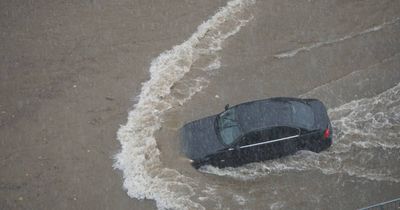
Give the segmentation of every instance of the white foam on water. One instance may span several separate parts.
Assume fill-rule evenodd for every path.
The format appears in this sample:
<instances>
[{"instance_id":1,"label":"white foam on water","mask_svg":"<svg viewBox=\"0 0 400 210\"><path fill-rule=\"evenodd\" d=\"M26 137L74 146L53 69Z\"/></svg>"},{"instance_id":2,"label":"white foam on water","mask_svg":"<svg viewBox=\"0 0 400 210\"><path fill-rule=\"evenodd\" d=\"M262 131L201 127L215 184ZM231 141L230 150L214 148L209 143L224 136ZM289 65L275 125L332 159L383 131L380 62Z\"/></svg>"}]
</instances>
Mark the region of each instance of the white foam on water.
<instances>
[{"instance_id":1,"label":"white foam on water","mask_svg":"<svg viewBox=\"0 0 400 210\"><path fill-rule=\"evenodd\" d=\"M273 210L283 209L285 206L285 202L279 201L277 202L275 202L270 205L270 209Z\"/></svg>"},{"instance_id":2,"label":"white foam on water","mask_svg":"<svg viewBox=\"0 0 400 210\"><path fill-rule=\"evenodd\" d=\"M400 84L397 84L396 86L374 97L356 100L328 111L334 127L337 132L336 137L340 140L336 146L335 144L335 152L348 149L353 145L360 146L364 148L376 147L391 148L400 148L399 134L400 132ZM350 136L359 136L362 138L346 138Z\"/></svg>"},{"instance_id":3,"label":"white foam on water","mask_svg":"<svg viewBox=\"0 0 400 210\"><path fill-rule=\"evenodd\" d=\"M255 1L232 0L208 20L199 26L194 34L186 41L161 54L152 61L150 68L150 79L142 85L141 92L133 109L129 114L127 123L118 130L117 138L121 144L121 151L115 157L114 168L122 170L124 181L123 185L129 196L139 199L155 199L158 209L201 209L205 208L191 199L195 194L194 188L198 183L194 180L181 174L176 170L163 167L160 157L160 153L154 134L161 127L163 113L173 107L184 103L207 84L207 78L194 78L194 85L190 86L184 94L173 94L172 86L184 78L185 74L191 71L191 67L200 57L209 56L218 58L216 53L222 49L222 45L225 40L236 33L249 21L251 17L244 17L243 11ZM216 69L220 67L220 61L215 59L204 66L204 71Z\"/></svg>"},{"instance_id":4,"label":"white foam on water","mask_svg":"<svg viewBox=\"0 0 400 210\"><path fill-rule=\"evenodd\" d=\"M342 37L334 39L318 42L312 44L307 46L305 46L295 49L282 53L274 55L275 58L283 59L284 58L289 58L293 57L299 53L301 52L314 50L312 49L317 48L324 46L329 45L340 42L346 41L346 40L361 36L372 32L376 32L384 28L384 27L398 23L400 21L400 17L397 17L389 21L385 22L382 23L382 24L374 26L370 28L368 28L360 32L356 33L351 33Z\"/></svg>"},{"instance_id":5,"label":"white foam on water","mask_svg":"<svg viewBox=\"0 0 400 210\"><path fill-rule=\"evenodd\" d=\"M267 161L260 163L252 163L236 168L227 168L221 169L210 166L206 166L201 169L203 172L210 173L222 176L227 176L242 180L246 180L253 179L271 174L279 174L283 172L290 171L318 170L327 175L340 173L352 176L371 180L380 181L400 182L400 178L398 173L394 172L390 166L380 165L374 168L370 162L382 158L383 162L392 155L397 157L398 153L386 152L392 150L397 152L400 147L400 83L394 87L374 97L355 100L328 111L334 128L333 145L329 150L319 153L315 153L308 151L300 151L294 155L279 159ZM379 155L370 151L377 150Z\"/></svg>"},{"instance_id":6,"label":"white foam on water","mask_svg":"<svg viewBox=\"0 0 400 210\"><path fill-rule=\"evenodd\" d=\"M247 199L242 196L238 195L234 194L236 195L233 195L233 199L240 205L243 206L246 204L247 200Z\"/></svg>"}]
</instances>

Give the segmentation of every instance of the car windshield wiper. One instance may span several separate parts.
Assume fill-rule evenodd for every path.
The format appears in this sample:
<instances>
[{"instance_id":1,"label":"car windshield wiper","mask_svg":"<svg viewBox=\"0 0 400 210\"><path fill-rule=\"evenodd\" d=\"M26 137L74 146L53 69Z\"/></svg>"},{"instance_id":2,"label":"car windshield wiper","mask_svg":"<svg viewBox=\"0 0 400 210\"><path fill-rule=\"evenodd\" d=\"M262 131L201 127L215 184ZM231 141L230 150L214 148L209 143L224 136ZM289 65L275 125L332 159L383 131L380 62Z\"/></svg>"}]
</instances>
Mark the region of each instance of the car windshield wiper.
<instances>
[{"instance_id":1,"label":"car windshield wiper","mask_svg":"<svg viewBox=\"0 0 400 210\"><path fill-rule=\"evenodd\" d=\"M222 119L226 120L237 123L237 121L229 118L224 118Z\"/></svg>"},{"instance_id":2,"label":"car windshield wiper","mask_svg":"<svg viewBox=\"0 0 400 210\"><path fill-rule=\"evenodd\" d=\"M226 120L234 123L239 124L237 120L229 118L222 117L223 120Z\"/></svg>"},{"instance_id":3,"label":"car windshield wiper","mask_svg":"<svg viewBox=\"0 0 400 210\"><path fill-rule=\"evenodd\" d=\"M238 127L238 125L228 125L230 126L226 126L221 129L224 129L234 127Z\"/></svg>"}]
</instances>

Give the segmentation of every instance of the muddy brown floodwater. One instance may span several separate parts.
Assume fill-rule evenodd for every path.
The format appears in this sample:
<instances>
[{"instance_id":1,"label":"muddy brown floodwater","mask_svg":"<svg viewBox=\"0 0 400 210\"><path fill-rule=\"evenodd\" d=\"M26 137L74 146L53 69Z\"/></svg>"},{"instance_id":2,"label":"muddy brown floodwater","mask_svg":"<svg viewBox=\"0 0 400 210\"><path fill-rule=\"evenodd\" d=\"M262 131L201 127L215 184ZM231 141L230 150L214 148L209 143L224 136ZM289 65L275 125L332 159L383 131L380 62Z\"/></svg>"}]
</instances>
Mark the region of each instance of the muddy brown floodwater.
<instances>
[{"instance_id":1,"label":"muddy brown floodwater","mask_svg":"<svg viewBox=\"0 0 400 210\"><path fill-rule=\"evenodd\" d=\"M348 1L339 0L259 1L236 0L230 1L112 1L95 0L91 1L13 1L0 3L0 125L0 209L295 209L353 209L400 197L400 2L388 0ZM225 104L233 104L274 96L290 96L318 98L326 104L334 129L334 143L330 149L318 154L305 151L281 159L249 164L241 167L220 169L206 165L199 171L194 170L180 151L177 131L184 123L221 112Z\"/></svg>"}]
</instances>

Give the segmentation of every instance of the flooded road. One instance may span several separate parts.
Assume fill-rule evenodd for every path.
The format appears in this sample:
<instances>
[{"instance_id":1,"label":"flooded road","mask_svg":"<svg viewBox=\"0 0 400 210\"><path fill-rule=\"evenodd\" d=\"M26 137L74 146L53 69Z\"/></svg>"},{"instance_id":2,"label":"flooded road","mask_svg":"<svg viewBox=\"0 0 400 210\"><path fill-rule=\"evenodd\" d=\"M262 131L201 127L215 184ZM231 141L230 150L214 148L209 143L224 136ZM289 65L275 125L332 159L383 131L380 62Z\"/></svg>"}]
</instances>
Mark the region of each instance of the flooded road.
<instances>
[{"instance_id":1,"label":"flooded road","mask_svg":"<svg viewBox=\"0 0 400 210\"><path fill-rule=\"evenodd\" d=\"M265 1L233 0L229 1L123 1L115 5L108 1L41 3L21 4L17 2L4 4L1 11L4 17L0 22L4 28L0 75L0 133L1 138L0 209L252 209L354 209L400 197L400 33L400 2L389 0L348 1L336 0ZM320 99L328 108L333 127L333 146L326 151L319 153L301 151L292 156L238 167L220 169L208 165L195 171L179 148L178 129L187 122L220 113L226 104L234 104L276 96L285 96Z\"/></svg>"},{"instance_id":2,"label":"flooded road","mask_svg":"<svg viewBox=\"0 0 400 210\"><path fill-rule=\"evenodd\" d=\"M338 20L327 15L322 18L316 8L328 7L327 2L308 2L308 7L298 8L299 2L289 3L282 8L273 3L246 1L232 1L199 27L197 32L185 42L162 54L151 63L151 79L143 84L142 91L133 111L129 113L128 123L119 130L118 137L122 144L122 152L116 156L116 167L124 172L124 186L132 197L155 199L159 208L195 209L264 209L354 209L382 200L395 198L400 192L399 143L400 123L400 103L399 40L382 38L399 34L400 18L395 16L372 19L368 23L363 20L358 22L350 17L368 13L366 9L348 9L358 4L346 3L339 11L352 21L346 22L340 30L332 31L332 25ZM334 129L334 144L329 150L319 154L303 151L293 156L261 163L253 163L237 168L220 169L210 166L202 167L200 173L192 168L187 160L180 152L177 130L185 122L220 112L225 102L233 104L272 96L294 96L318 98L327 104ZM284 17L285 22L277 25L278 30L273 27L262 27L269 23L275 27L273 18ZM300 18L306 18L306 23L285 14L295 10ZM282 10L270 13L265 11L274 6ZM307 11L314 11L305 17L301 16ZM377 5L370 9L379 10Z\"/></svg>"}]
</instances>

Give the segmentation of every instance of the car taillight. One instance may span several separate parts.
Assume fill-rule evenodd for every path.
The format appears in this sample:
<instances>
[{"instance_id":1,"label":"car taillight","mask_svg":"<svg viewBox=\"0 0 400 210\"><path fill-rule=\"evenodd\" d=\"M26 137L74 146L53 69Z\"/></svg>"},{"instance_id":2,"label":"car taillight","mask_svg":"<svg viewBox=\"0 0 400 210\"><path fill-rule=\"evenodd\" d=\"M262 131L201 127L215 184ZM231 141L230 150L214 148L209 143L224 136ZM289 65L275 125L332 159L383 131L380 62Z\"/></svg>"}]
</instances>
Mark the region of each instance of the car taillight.
<instances>
[{"instance_id":1,"label":"car taillight","mask_svg":"<svg viewBox=\"0 0 400 210\"><path fill-rule=\"evenodd\" d=\"M327 128L326 129L324 132L324 139L325 139L329 138L330 134L330 130L331 129Z\"/></svg>"}]
</instances>

